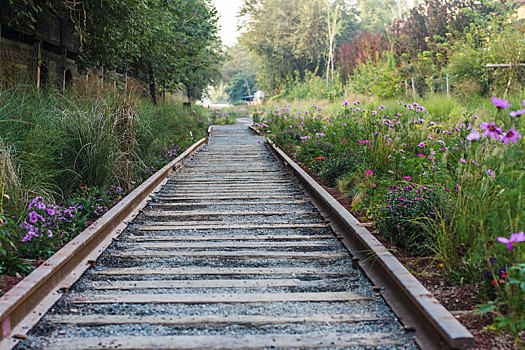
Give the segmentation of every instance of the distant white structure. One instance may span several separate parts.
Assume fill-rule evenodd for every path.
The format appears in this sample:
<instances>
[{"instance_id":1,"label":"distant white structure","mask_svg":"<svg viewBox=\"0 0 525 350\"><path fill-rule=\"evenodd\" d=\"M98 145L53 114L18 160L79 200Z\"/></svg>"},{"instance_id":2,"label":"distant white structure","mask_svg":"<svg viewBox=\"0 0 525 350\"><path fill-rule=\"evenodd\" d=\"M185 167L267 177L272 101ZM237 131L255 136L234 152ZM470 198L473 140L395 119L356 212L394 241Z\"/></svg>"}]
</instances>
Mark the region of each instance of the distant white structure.
<instances>
[{"instance_id":1,"label":"distant white structure","mask_svg":"<svg viewBox=\"0 0 525 350\"><path fill-rule=\"evenodd\" d=\"M227 103L211 103L204 107L207 107L211 109L215 109L226 108L232 107L232 105Z\"/></svg>"},{"instance_id":2,"label":"distant white structure","mask_svg":"<svg viewBox=\"0 0 525 350\"><path fill-rule=\"evenodd\" d=\"M265 96L265 94L262 90L258 90L254 93L254 97L253 102L256 104L260 103L264 100Z\"/></svg>"}]
</instances>

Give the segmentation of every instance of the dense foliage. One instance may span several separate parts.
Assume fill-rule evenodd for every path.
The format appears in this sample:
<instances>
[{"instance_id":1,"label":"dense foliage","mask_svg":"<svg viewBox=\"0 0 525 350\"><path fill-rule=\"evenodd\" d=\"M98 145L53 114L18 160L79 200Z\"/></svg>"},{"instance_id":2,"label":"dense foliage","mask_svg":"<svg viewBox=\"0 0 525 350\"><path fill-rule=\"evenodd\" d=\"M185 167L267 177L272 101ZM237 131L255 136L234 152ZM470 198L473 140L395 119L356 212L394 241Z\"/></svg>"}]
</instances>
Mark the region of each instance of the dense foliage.
<instances>
[{"instance_id":1,"label":"dense foliage","mask_svg":"<svg viewBox=\"0 0 525 350\"><path fill-rule=\"evenodd\" d=\"M85 0L84 5L86 12L84 26L80 25L86 48L81 54L81 62L84 67L101 67L122 72L131 72L149 83L151 95L154 101L156 92L159 87L164 91L172 91L185 86L190 98L199 99L208 85L214 82L219 72L219 44L217 36L217 17L216 12L209 3L203 0L182 1L178 0L165 1L153 0L113 1L99 0Z\"/></svg>"},{"instance_id":2,"label":"dense foliage","mask_svg":"<svg viewBox=\"0 0 525 350\"><path fill-rule=\"evenodd\" d=\"M336 8L338 15L336 19L336 37L348 36L354 28L355 10L344 1L331 2L314 0L288 1L282 0L245 0L240 14L241 26L244 30L240 40L243 45L256 55L258 66L258 82L265 91L277 93L283 88L298 79L302 81L308 71L320 76L325 72L328 55L328 10Z\"/></svg>"},{"instance_id":3,"label":"dense foliage","mask_svg":"<svg viewBox=\"0 0 525 350\"><path fill-rule=\"evenodd\" d=\"M525 188L524 168L525 158L524 147L525 123L522 117L525 113L525 95L510 101L495 98L483 104L484 114L479 116L467 111L459 115L451 114L452 108L436 97L425 106L415 103L396 103L391 101L380 103L344 102L342 108L330 114L317 105L305 109L281 107L255 114L255 126L271 136L275 142L321 178L330 186L335 185L352 200L354 210L365 220L373 220L377 228L376 234L382 235L407 253L419 256L433 256L448 272L448 278L458 281L472 281L483 285L499 298L485 308L498 313L499 317L496 328L509 330L516 336L525 329L525 276L522 271L525 260L525 209L522 198Z\"/></svg>"},{"instance_id":4,"label":"dense foliage","mask_svg":"<svg viewBox=\"0 0 525 350\"><path fill-rule=\"evenodd\" d=\"M452 91L459 95L468 96L479 94L520 92L525 82L525 67L518 66L523 60L521 51L524 46L525 28L514 16L514 6L509 2L493 0L450 2L442 0L426 0L395 21L385 32L365 32L340 47L337 61L341 72L341 78L344 83L350 80L350 90L363 93L371 93L387 97L400 96L405 94L420 95L436 92L448 93ZM511 63L510 67L491 68L486 65L503 63Z\"/></svg>"},{"instance_id":5,"label":"dense foliage","mask_svg":"<svg viewBox=\"0 0 525 350\"><path fill-rule=\"evenodd\" d=\"M236 44L226 50L226 59L222 68L222 75L223 79L227 84L224 89L228 97L229 103L240 103L244 97L252 95L258 89L255 66L255 61L250 56L249 52L244 47L239 44Z\"/></svg>"},{"instance_id":6,"label":"dense foliage","mask_svg":"<svg viewBox=\"0 0 525 350\"><path fill-rule=\"evenodd\" d=\"M305 95L321 98L342 90L355 93L375 94L381 97L420 96L437 92L467 96L498 94L504 96L520 92L525 82L525 70L523 58L525 27L516 17L516 6L512 2L500 0L476 0L460 1L430 0L418 1L411 9L405 0L382 1L362 0L357 2L304 0L292 2L277 0L268 1L245 0L240 16L241 27L244 31L239 42L254 56L257 63L256 71L259 87L275 99L299 100ZM325 76L331 58L330 19L335 19L335 66L339 82L329 79L323 84L309 82ZM292 90L301 83L308 92L297 95ZM490 64L511 64L503 67L491 67Z\"/></svg>"}]
</instances>

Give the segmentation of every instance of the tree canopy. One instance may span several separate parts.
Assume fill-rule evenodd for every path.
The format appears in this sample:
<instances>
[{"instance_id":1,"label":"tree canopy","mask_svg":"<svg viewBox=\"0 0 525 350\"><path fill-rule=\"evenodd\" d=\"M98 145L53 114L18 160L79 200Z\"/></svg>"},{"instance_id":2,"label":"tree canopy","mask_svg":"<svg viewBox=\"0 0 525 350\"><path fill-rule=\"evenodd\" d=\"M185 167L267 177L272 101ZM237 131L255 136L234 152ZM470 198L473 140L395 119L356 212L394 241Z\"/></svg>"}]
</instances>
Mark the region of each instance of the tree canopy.
<instances>
[{"instance_id":1,"label":"tree canopy","mask_svg":"<svg viewBox=\"0 0 525 350\"><path fill-rule=\"evenodd\" d=\"M222 56L217 31L217 13L209 0L79 0L75 1L63 0L38 1L34 0L12 0L9 5L9 11L0 13L1 22L13 27L22 27L30 29L38 36L36 23L43 18L58 12L67 17L73 22L81 42L81 48L78 61L80 70L95 69L125 73L139 77L149 85L152 98L155 103L157 91L172 91L184 88L190 99L200 98L207 87L216 81L220 74L220 63Z\"/></svg>"},{"instance_id":2,"label":"tree canopy","mask_svg":"<svg viewBox=\"0 0 525 350\"><path fill-rule=\"evenodd\" d=\"M338 33L336 40L342 37L349 37L348 33L353 31L357 22L355 9L345 1L309 0L288 1L284 0L245 0L240 13L240 26L244 32L241 36L240 41L248 50L256 55L258 63L258 81L262 88L269 92L278 91L288 82L303 79L307 72L313 72L318 75L322 75L325 71L329 54L329 32L328 9L338 4Z\"/></svg>"},{"instance_id":3,"label":"tree canopy","mask_svg":"<svg viewBox=\"0 0 525 350\"><path fill-rule=\"evenodd\" d=\"M85 50L81 51L81 68L103 67L110 70L130 71L149 83L153 99L158 86L166 92L185 87L190 99L200 98L206 87L214 82L219 75L219 65L221 58L219 40L217 36L217 12L206 0L120 0L116 1L98 0L85 0L86 15L84 31Z\"/></svg>"},{"instance_id":4,"label":"tree canopy","mask_svg":"<svg viewBox=\"0 0 525 350\"><path fill-rule=\"evenodd\" d=\"M234 103L238 102L245 96L252 95L257 88L256 68L256 64L247 49L240 44L236 44L226 50L226 59L223 66L222 75L226 83L224 89L228 96L229 102Z\"/></svg>"}]
</instances>

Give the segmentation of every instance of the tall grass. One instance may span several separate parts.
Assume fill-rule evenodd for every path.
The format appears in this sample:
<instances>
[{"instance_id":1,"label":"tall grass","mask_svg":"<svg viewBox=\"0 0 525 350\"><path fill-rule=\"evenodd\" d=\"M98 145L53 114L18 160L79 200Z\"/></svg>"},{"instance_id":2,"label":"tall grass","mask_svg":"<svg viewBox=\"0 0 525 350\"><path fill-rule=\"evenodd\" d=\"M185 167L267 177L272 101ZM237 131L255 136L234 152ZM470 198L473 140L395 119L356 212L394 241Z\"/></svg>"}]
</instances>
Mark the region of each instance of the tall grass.
<instances>
[{"instance_id":1,"label":"tall grass","mask_svg":"<svg viewBox=\"0 0 525 350\"><path fill-rule=\"evenodd\" d=\"M80 183L88 186L101 187L113 185L129 188L140 180L146 167L157 157L162 147L172 144L183 146L204 135L209 119L207 110L197 106L191 109L183 108L181 103L167 101L154 107L146 98L132 95L124 96L111 90L91 91L70 91L65 94L20 85L0 92L0 143L2 150L8 150L10 165L10 178L17 180L9 182L6 189L12 199L6 203L6 209L11 215L23 216L28 199L41 196L47 200L60 202Z\"/></svg>"}]
</instances>

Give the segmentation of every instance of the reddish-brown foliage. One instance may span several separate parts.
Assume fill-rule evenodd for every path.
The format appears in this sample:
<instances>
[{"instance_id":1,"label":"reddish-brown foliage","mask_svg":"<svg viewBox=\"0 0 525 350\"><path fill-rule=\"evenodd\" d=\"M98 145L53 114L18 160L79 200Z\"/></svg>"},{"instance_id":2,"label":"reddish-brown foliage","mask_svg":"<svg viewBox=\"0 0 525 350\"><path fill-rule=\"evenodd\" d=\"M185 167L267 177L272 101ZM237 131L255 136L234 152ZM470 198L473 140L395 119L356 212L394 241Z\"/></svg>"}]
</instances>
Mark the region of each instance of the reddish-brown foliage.
<instances>
[{"instance_id":1,"label":"reddish-brown foliage","mask_svg":"<svg viewBox=\"0 0 525 350\"><path fill-rule=\"evenodd\" d=\"M339 50L336 56L336 61L341 73L341 77L345 79L352 74L356 66L361 63L371 59L375 61L384 51L389 49L390 45L388 39L384 33L374 34L362 32L351 41L342 45Z\"/></svg>"}]
</instances>

